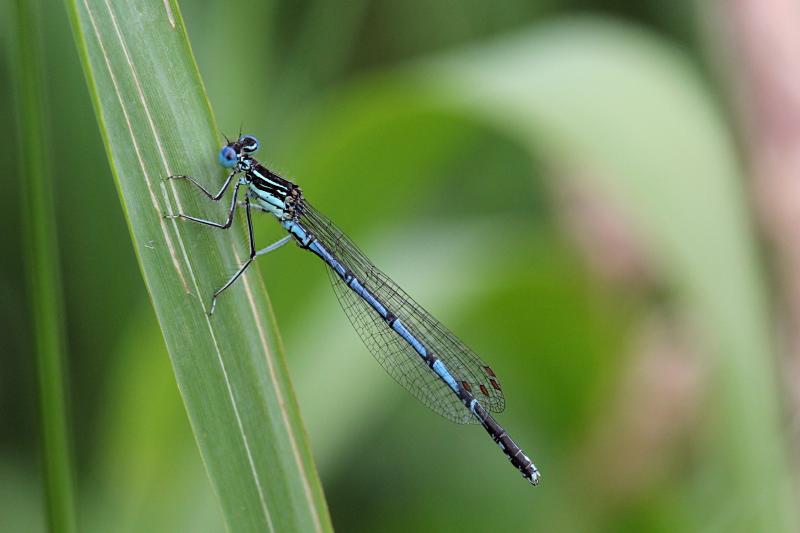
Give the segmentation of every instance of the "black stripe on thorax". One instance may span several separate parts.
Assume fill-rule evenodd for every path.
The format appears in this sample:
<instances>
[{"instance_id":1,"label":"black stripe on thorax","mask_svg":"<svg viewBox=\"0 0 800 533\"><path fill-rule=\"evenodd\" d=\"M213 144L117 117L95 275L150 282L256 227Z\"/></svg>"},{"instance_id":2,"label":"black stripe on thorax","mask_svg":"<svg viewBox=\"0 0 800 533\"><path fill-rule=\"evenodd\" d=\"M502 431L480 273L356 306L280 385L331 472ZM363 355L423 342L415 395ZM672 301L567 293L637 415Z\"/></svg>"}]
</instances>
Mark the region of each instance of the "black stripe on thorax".
<instances>
[{"instance_id":1,"label":"black stripe on thorax","mask_svg":"<svg viewBox=\"0 0 800 533\"><path fill-rule=\"evenodd\" d=\"M284 197L288 195L292 189L296 188L296 185L289 181L274 173L259 163L254 162L253 166L246 172L253 186L257 189L279 197Z\"/></svg>"}]
</instances>

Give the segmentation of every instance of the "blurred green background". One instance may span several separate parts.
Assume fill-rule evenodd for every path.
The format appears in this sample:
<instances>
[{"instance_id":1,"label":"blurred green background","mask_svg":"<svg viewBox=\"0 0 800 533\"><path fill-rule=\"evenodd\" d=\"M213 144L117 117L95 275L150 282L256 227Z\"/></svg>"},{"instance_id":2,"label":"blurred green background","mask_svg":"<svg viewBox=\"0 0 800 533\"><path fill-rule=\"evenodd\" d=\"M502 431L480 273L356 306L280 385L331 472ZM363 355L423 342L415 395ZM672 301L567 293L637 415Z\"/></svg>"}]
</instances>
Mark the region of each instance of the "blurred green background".
<instances>
[{"instance_id":1,"label":"blurred green background","mask_svg":"<svg viewBox=\"0 0 800 533\"><path fill-rule=\"evenodd\" d=\"M311 202L339 224L377 264L491 364L503 382L508 410L498 419L543 471L543 484L532 490L479 428L453 426L414 401L375 364L335 301L321 263L291 246L260 260L334 524L339 531L748 531L759 512L794 513L773 496L794 496L795 472L789 453L797 433L790 382L774 375L793 355L778 333L786 300L775 263L785 250L769 248L755 224L746 149L726 55L725 21L701 2L609 0L461 1L380 0L272 2L181 2L189 37L221 129L233 136L240 128L261 138L260 159L301 185ZM219 531L224 527L189 428L158 327L143 286L63 7L54 1L43 19L49 93L52 162L66 308L71 426L77 474L80 531ZM5 532L45 529L39 469L34 362L22 257L19 164L8 52L0 55L0 120L11 134L0 146L2 254L0 258L0 413L0 524ZM728 463L764 463L772 467L748 484L729 483ZM281 234L273 220L259 217L256 238L265 245ZM794 516L774 516L775 524L794 523ZM753 411L731 423L742 405ZM725 348L746 346L735 356Z\"/></svg>"}]
</instances>

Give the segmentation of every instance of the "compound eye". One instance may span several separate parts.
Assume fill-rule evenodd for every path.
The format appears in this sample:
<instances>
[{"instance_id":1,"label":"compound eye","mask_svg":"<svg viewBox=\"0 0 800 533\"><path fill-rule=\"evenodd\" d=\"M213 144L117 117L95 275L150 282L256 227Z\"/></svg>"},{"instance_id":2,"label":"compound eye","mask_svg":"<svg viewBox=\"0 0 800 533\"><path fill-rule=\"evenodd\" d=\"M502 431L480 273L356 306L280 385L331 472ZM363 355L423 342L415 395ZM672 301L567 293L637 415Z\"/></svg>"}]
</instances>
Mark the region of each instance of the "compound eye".
<instances>
[{"instance_id":1,"label":"compound eye","mask_svg":"<svg viewBox=\"0 0 800 533\"><path fill-rule=\"evenodd\" d=\"M259 146L259 141L254 137L250 135L244 135L239 139L239 143L243 151L249 153L253 153L258 150Z\"/></svg>"},{"instance_id":2,"label":"compound eye","mask_svg":"<svg viewBox=\"0 0 800 533\"><path fill-rule=\"evenodd\" d=\"M218 157L218 162L224 167L229 168L233 167L236 163L238 159L237 153L233 148L229 146L224 146L221 150Z\"/></svg>"}]
</instances>

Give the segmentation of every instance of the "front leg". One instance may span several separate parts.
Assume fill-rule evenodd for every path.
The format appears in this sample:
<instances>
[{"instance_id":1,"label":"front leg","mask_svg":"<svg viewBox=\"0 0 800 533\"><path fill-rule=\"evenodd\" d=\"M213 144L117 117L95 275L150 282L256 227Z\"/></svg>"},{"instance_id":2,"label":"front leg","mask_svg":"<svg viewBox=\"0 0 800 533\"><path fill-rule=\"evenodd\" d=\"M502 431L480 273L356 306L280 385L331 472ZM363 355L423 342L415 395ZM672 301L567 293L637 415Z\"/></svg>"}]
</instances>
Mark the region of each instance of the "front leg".
<instances>
[{"instance_id":1,"label":"front leg","mask_svg":"<svg viewBox=\"0 0 800 533\"><path fill-rule=\"evenodd\" d=\"M209 316L213 315L216 306L216 302L219 295L232 285L244 272L252 263L257 254L255 247L255 243L250 205L247 196L244 201L247 222L249 242L249 255L247 260L231 278L220 288L213 293L210 308L208 312ZM236 200L234 195L234 209Z\"/></svg>"},{"instance_id":2,"label":"front leg","mask_svg":"<svg viewBox=\"0 0 800 533\"><path fill-rule=\"evenodd\" d=\"M209 191L200 183L190 176L184 175L175 175L169 176L165 179L180 180L187 180L199 189L209 198L214 201L219 201L229 186L233 178L238 171L234 169L227 177L221 188L217 194L213 194Z\"/></svg>"},{"instance_id":3,"label":"front leg","mask_svg":"<svg viewBox=\"0 0 800 533\"><path fill-rule=\"evenodd\" d=\"M205 225L222 229L227 229L231 227L234 215L237 205L237 199L239 188L241 183L237 182L233 190L232 200L230 206L227 219L224 223L220 223L180 213L175 215L164 215L164 218L169 219L176 219L178 218L187 220Z\"/></svg>"}]
</instances>

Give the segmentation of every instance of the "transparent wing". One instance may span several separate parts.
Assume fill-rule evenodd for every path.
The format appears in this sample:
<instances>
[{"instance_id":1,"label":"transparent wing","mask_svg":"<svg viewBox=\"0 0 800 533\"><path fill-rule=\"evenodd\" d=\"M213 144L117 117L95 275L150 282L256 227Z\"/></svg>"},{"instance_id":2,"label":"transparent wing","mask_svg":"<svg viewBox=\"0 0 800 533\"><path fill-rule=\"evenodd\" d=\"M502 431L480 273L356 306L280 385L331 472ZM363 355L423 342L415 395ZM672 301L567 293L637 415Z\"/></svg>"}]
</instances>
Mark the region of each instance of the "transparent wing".
<instances>
[{"instance_id":1,"label":"transparent wing","mask_svg":"<svg viewBox=\"0 0 800 533\"><path fill-rule=\"evenodd\" d=\"M468 390L490 411L497 413L503 411L505 402L499 381L490 367L452 333L406 294L402 289L372 264L348 238L326 218L306 203L299 219L345 267L350 269L367 289L406 325L407 329L441 360L459 384ZM476 422L474 418L448 386L444 384L419 356L415 350L387 325L368 303L352 291L332 269L327 270L338 299L350 321L369 350L392 378L433 411L456 423Z\"/></svg>"}]
</instances>

